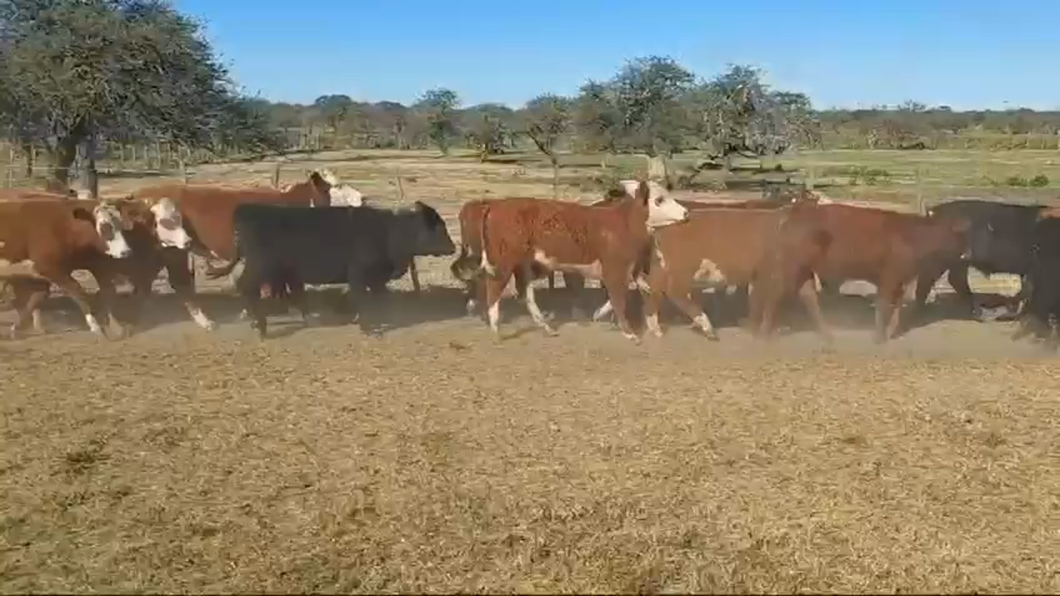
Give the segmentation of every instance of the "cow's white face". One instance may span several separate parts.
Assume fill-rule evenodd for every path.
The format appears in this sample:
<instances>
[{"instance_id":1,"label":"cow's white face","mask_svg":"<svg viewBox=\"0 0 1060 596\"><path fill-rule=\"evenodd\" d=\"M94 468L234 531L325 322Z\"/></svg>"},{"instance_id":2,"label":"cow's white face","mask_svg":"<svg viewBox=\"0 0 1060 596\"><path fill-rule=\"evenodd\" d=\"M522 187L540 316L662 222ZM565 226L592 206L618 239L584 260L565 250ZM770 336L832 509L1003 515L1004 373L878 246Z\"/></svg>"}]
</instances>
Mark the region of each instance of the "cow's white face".
<instances>
[{"instance_id":1,"label":"cow's white face","mask_svg":"<svg viewBox=\"0 0 1060 596\"><path fill-rule=\"evenodd\" d=\"M106 255L115 258L124 258L130 256L132 251L123 233L124 225L124 219L116 206L106 203L100 203L93 210L96 230L106 247Z\"/></svg>"},{"instance_id":2,"label":"cow's white face","mask_svg":"<svg viewBox=\"0 0 1060 596\"><path fill-rule=\"evenodd\" d=\"M653 181L648 183L649 191L647 226L652 227L660 227L688 220L688 210L669 195L667 190L661 185ZM625 180L621 182L628 195L636 197L641 182L635 180Z\"/></svg>"},{"instance_id":3,"label":"cow's white face","mask_svg":"<svg viewBox=\"0 0 1060 596\"><path fill-rule=\"evenodd\" d=\"M364 197L360 192L348 184L343 183L332 186L330 190L331 206L341 206L360 207L364 205Z\"/></svg>"},{"instance_id":4,"label":"cow's white face","mask_svg":"<svg viewBox=\"0 0 1060 596\"><path fill-rule=\"evenodd\" d=\"M183 226L182 217L174 201L168 197L164 197L152 205L150 209L154 217L157 238L163 247L172 247L180 249L187 249L191 244L191 238Z\"/></svg>"},{"instance_id":5,"label":"cow's white face","mask_svg":"<svg viewBox=\"0 0 1060 596\"><path fill-rule=\"evenodd\" d=\"M329 169L323 169L318 171L321 178L329 185L333 187L340 185L340 181L336 175Z\"/></svg>"}]
</instances>

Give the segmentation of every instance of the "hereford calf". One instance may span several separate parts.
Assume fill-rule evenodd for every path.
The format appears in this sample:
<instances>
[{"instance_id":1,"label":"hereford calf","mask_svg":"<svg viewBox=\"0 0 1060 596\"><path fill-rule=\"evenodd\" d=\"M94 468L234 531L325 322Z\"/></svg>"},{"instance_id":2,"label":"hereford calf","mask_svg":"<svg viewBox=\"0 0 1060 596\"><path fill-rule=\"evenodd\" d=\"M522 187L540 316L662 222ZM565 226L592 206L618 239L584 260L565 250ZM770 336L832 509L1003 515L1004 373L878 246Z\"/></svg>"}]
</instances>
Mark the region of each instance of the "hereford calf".
<instances>
[{"instance_id":1,"label":"hereford calf","mask_svg":"<svg viewBox=\"0 0 1060 596\"><path fill-rule=\"evenodd\" d=\"M115 259L125 259L133 253L123 232L131 226L114 205L92 201L70 200L57 195L54 200L43 200L39 197L23 201L0 202L0 277L9 278L18 295L20 286L31 288L25 302L17 311L17 318L11 329L13 337L22 328L28 316L36 310L47 295L50 284L55 284L74 300L84 315L87 325L93 333L105 335L82 287L72 276L73 270L86 269L98 280L100 305L113 323L121 325L113 316Z\"/></svg>"},{"instance_id":2,"label":"hereford calf","mask_svg":"<svg viewBox=\"0 0 1060 596\"><path fill-rule=\"evenodd\" d=\"M608 205L594 207L552 200L513 199L486 204L483 211L482 234L482 268L486 273L486 302L490 327L496 335L499 331L499 301L503 290L514 273L521 269L528 278L535 263L549 270L569 271L601 281L616 311L623 334L628 338L637 340L625 312L626 295L632 270L650 238L648 229L687 220L688 210L673 200L659 184L630 181L629 197ZM527 284L524 300L532 319L549 334L555 333L536 304L533 285Z\"/></svg>"},{"instance_id":3,"label":"hereford calf","mask_svg":"<svg viewBox=\"0 0 1060 596\"><path fill-rule=\"evenodd\" d=\"M899 327L899 309L905 286L916 278L920 271L939 270L941 264L967 260L969 221L963 218L937 218L841 204L818 206L813 213L823 230L832 237L825 255L816 266L816 272L823 282L841 283L846 280L863 280L875 284L878 290L875 340L881 343L893 337Z\"/></svg>"},{"instance_id":4,"label":"hereford calf","mask_svg":"<svg viewBox=\"0 0 1060 596\"><path fill-rule=\"evenodd\" d=\"M801 217L790 208L764 210L754 209L710 208L691 211L688 223L660 228L653 235L652 253L646 281L642 287L647 293L644 307L647 329L656 336L663 335L657 317L661 300L664 295L695 323L710 340L718 340L712 322L692 296L692 288L699 283L721 286L753 284L752 301L761 304L770 304L793 291L797 291L823 337L830 342L832 335L820 312L814 281L813 267L827 246L828 239L811 220ZM764 318L760 329L757 323L759 309L753 309L751 320L757 333L772 331L772 316ZM754 293L767 293L760 299Z\"/></svg>"}]
</instances>

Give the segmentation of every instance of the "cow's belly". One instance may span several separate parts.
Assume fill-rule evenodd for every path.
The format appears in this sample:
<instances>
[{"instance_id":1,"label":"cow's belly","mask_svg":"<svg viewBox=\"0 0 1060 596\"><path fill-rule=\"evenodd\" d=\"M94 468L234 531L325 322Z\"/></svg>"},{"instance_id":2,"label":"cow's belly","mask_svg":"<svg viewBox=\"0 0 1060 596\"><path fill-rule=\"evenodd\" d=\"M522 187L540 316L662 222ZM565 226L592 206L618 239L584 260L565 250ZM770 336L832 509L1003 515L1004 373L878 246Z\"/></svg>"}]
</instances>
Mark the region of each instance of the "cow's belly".
<instances>
[{"instance_id":1,"label":"cow's belly","mask_svg":"<svg viewBox=\"0 0 1060 596\"><path fill-rule=\"evenodd\" d=\"M534 252L533 260L550 270L557 270L563 272L575 273L585 278L598 280L603 277L603 268L599 258L590 262L577 262L585 259L579 259L563 258L567 255L559 256L550 255L545 249L536 248Z\"/></svg>"}]
</instances>

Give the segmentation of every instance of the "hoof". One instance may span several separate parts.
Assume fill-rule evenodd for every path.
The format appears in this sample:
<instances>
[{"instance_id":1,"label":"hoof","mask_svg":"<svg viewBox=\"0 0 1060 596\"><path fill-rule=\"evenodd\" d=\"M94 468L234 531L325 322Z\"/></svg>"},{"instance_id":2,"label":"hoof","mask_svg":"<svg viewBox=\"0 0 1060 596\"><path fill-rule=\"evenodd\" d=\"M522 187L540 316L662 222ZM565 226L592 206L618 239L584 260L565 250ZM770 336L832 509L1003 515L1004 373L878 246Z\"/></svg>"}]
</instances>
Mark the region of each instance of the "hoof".
<instances>
[{"instance_id":1,"label":"hoof","mask_svg":"<svg viewBox=\"0 0 1060 596\"><path fill-rule=\"evenodd\" d=\"M201 326L205 331L210 332L215 331L218 327L216 322L210 320Z\"/></svg>"},{"instance_id":2,"label":"hoof","mask_svg":"<svg viewBox=\"0 0 1060 596\"><path fill-rule=\"evenodd\" d=\"M629 340L633 343L639 345L641 342L641 338L635 334L629 333L623 333L623 337Z\"/></svg>"},{"instance_id":3,"label":"hoof","mask_svg":"<svg viewBox=\"0 0 1060 596\"><path fill-rule=\"evenodd\" d=\"M720 339L716 332L712 331L706 332L704 334L707 340L714 342L719 342Z\"/></svg>"}]
</instances>

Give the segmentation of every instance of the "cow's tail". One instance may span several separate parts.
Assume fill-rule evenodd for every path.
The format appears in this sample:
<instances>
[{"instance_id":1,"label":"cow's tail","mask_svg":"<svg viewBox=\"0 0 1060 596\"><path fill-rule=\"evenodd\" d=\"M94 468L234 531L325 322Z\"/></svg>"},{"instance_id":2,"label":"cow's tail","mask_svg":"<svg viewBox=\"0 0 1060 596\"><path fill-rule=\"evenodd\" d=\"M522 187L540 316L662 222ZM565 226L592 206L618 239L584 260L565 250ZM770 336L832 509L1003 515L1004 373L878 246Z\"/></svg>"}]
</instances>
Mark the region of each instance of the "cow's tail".
<instances>
[{"instance_id":1,"label":"cow's tail","mask_svg":"<svg viewBox=\"0 0 1060 596\"><path fill-rule=\"evenodd\" d=\"M480 226L481 242L481 255L480 270L485 272L487 275L494 276L496 272L495 268L489 261L488 252L489 254L489 247L487 226L487 222L490 210L490 203L483 204Z\"/></svg>"}]
</instances>

